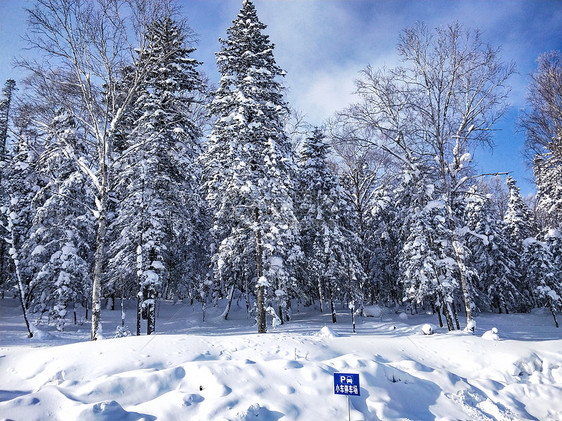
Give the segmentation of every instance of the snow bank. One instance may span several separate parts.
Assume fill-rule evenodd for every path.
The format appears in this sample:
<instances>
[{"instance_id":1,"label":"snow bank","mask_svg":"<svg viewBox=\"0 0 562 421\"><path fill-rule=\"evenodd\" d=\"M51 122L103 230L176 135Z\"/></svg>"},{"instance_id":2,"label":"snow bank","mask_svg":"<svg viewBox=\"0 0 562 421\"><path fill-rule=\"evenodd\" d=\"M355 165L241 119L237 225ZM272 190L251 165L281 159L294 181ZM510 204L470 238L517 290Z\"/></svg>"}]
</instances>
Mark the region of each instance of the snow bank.
<instances>
[{"instance_id":1,"label":"snow bank","mask_svg":"<svg viewBox=\"0 0 562 421\"><path fill-rule=\"evenodd\" d=\"M18 323L17 305L7 307L2 302L0 348L0 413L3 418L17 420L184 420L197 421L220 420L324 420L347 419L346 398L333 394L333 374L337 372L359 373L362 396L351 398L352 419L363 420L395 419L553 420L562 419L562 342L560 330L554 327L548 314L508 315L483 315L479 317L476 335L452 334L432 324L435 316L411 314L406 320L390 311L383 320L357 317L357 335L351 333L349 308L338 308L338 324L326 326L331 316L306 307L294 313L292 322L279 326L276 332L258 336L243 307L234 305L228 320L217 321L211 316L203 324L199 307L161 302L161 317L157 323L164 331L152 336L128 337L89 342L87 330L59 333L55 340L24 340L25 328ZM121 311L105 311L102 316L107 330L119 323ZM483 336L496 335L501 329L503 341L482 340ZM438 335L421 335L430 329Z\"/></svg>"}]
</instances>

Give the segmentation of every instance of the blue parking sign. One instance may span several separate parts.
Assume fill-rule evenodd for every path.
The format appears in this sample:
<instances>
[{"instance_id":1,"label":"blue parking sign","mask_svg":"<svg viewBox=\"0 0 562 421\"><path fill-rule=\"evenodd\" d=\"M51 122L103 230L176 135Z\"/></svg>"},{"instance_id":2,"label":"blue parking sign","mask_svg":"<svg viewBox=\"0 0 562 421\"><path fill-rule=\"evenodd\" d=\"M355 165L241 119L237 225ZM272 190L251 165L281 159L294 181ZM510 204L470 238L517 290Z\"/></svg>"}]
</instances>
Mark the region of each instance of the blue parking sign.
<instances>
[{"instance_id":1,"label":"blue parking sign","mask_svg":"<svg viewBox=\"0 0 562 421\"><path fill-rule=\"evenodd\" d=\"M360 391L359 374L347 373L334 373L334 393L336 394L343 395L360 396Z\"/></svg>"}]
</instances>

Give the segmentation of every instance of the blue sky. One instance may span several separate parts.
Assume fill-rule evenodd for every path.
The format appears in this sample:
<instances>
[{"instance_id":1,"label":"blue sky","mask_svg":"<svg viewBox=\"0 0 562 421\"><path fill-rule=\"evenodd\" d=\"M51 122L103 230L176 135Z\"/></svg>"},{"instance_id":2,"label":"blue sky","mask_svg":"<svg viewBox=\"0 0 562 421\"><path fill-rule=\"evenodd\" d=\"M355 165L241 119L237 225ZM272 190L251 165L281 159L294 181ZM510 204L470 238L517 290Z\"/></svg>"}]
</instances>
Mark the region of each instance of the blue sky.
<instances>
[{"instance_id":1,"label":"blue sky","mask_svg":"<svg viewBox=\"0 0 562 421\"><path fill-rule=\"evenodd\" d=\"M474 158L483 172L510 171L519 184L524 195L533 192L535 187L528 180L533 174L526 168L521 153L525 134L518 132L516 121L519 110L525 105L525 95L529 80L528 76L536 68L536 59L540 53L554 49L562 50L562 0L483 0L477 1L446 0L441 1L385 0L254 0L260 18L268 27L267 32L276 46L275 55L279 65L287 71L286 84L290 105L306 113L311 123L319 125L336 111L353 102L354 80L366 65L390 67L398 63L395 48L400 30L422 20L432 27L459 21L469 28L478 28L483 32L484 40L495 46L501 46L503 60L516 62L518 73L509 80L512 87L511 108L497 126L503 130L496 132L494 149L480 149ZM218 81L214 53L220 48L218 38L223 37L241 6L241 0L180 0L184 14L200 39L195 57L204 63L204 68L214 82ZM22 7L33 4L32 0L0 0L0 84L8 78L20 79L20 71L11 68L12 57L22 53L23 44L19 38L26 31L26 16Z\"/></svg>"}]
</instances>

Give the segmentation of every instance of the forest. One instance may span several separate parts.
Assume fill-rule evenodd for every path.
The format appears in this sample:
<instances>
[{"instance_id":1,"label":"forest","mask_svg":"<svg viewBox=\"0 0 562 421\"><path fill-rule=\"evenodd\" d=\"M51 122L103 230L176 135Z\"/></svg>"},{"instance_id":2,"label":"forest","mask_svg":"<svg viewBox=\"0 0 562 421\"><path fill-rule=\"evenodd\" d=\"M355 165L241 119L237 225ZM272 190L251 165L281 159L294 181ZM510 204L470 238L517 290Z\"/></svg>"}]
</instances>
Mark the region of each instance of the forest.
<instances>
[{"instance_id":1,"label":"forest","mask_svg":"<svg viewBox=\"0 0 562 421\"><path fill-rule=\"evenodd\" d=\"M283 69L276 63L273 43L251 0L244 0L215 57L221 80L213 86L197 61L193 30L178 13L174 1L36 0L28 11L27 44L40 58L17 63L26 76L21 82L6 80L0 101L0 286L2 293L17 294L30 336L32 319L40 318L62 330L84 312L91 320L91 340L99 339L103 310L118 308L120 300L137 300L136 334L156 332L158 299L199 303L203 321L208 307L221 305L226 320L233 302L243 302L259 333L291 321L292 307L316 305L336 323L336 306L345 306L353 317L372 304L433 312L442 328L473 331L477 312L517 313L544 306L557 326L562 302L562 51L544 52L538 59L519 124L527 137L525 155L533 170L538 194L531 200L522 196L515 180L507 173L480 174L471 161L475 150L490 145L496 125L506 109L514 63L502 61L500 47L489 45L479 30L455 22L433 29L421 22L401 30L396 51L401 64L387 68L365 67L356 81L356 102L340 110L321 127L313 127L286 100Z\"/></svg>"}]
</instances>

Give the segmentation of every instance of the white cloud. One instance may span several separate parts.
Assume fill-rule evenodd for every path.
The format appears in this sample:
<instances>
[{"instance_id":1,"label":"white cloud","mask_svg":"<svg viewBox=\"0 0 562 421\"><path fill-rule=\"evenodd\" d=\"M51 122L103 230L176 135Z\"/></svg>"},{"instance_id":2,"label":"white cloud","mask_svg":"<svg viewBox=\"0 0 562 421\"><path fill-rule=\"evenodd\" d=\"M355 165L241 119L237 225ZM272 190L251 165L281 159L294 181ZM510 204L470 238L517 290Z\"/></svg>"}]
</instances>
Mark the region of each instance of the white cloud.
<instances>
[{"instance_id":1,"label":"white cloud","mask_svg":"<svg viewBox=\"0 0 562 421\"><path fill-rule=\"evenodd\" d=\"M314 72L302 77L304 75L297 76L297 80L291 83L292 88L289 92L289 97L293 106L307 115L307 119L312 123L316 125L321 125L325 119L331 116L337 111L341 109L355 101L353 94L355 89L354 82L358 75L360 68L348 68L329 71Z\"/></svg>"}]
</instances>

